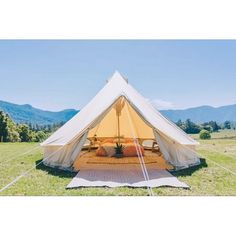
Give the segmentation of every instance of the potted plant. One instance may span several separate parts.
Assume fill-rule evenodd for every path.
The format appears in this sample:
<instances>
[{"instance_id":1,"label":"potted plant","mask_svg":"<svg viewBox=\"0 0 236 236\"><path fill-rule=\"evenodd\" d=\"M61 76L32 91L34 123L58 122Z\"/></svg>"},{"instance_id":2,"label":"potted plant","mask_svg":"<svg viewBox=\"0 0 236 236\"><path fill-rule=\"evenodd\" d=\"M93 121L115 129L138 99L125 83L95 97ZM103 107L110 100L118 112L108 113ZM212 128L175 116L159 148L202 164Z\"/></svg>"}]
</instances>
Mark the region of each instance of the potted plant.
<instances>
[{"instance_id":1,"label":"potted plant","mask_svg":"<svg viewBox=\"0 0 236 236\"><path fill-rule=\"evenodd\" d=\"M115 157L120 158L124 157L123 156L123 145L118 143L116 143L115 151L116 153L115 152Z\"/></svg>"}]
</instances>

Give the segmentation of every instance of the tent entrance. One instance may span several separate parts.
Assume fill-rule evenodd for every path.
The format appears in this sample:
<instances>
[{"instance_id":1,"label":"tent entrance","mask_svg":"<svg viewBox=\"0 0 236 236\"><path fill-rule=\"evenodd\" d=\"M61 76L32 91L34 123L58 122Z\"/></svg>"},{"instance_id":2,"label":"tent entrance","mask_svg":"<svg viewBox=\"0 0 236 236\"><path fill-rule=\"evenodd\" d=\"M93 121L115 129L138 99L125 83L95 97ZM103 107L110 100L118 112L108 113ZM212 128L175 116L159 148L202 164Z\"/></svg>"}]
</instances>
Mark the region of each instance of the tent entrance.
<instances>
[{"instance_id":1,"label":"tent entrance","mask_svg":"<svg viewBox=\"0 0 236 236\"><path fill-rule=\"evenodd\" d=\"M125 166L137 165L140 169L140 153L136 150L138 144L139 146L144 164L154 164L157 169L172 169L173 167L166 162L159 148L154 135L153 130L136 111L122 95L114 104L107 113L88 133L88 141L85 145L84 150L74 162L74 169L78 171L82 168L88 168L92 169L96 167L101 167L102 164L108 166L114 165L115 166L122 165L119 167L125 168ZM117 143L121 143L125 149L123 158L118 159L114 157L114 149ZM109 153L109 149L113 149L113 155ZM131 154L126 150L131 148ZM100 153L106 151L105 155ZM90 145L86 145L86 144L93 143ZM138 143L134 142L138 140Z\"/></svg>"}]
</instances>

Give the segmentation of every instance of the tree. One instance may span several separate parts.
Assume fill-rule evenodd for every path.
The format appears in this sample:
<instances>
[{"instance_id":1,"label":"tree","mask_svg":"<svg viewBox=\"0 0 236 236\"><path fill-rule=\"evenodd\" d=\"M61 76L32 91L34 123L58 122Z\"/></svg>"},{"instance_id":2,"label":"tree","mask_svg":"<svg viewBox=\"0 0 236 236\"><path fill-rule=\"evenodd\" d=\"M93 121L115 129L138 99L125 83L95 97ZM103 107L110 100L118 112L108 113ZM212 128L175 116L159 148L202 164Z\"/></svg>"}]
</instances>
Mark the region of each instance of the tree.
<instances>
[{"instance_id":1,"label":"tree","mask_svg":"<svg viewBox=\"0 0 236 236\"><path fill-rule=\"evenodd\" d=\"M22 124L18 126L18 131L20 136L21 142L28 142L32 141L32 134L28 126L29 125L23 124Z\"/></svg>"},{"instance_id":2,"label":"tree","mask_svg":"<svg viewBox=\"0 0 236 236\"><path fill-rule=\"evenodd\" d=\"M7 142L20 142L21 141L19 133L18 134L17 130L15 130L11 132L9 137L9 141Z\"/></svg>"},{"instance_id":3,"label":"tree","mask_svg":"<svg viewBox=\"0 0 236 236\"><path fill-rule=\"evenodd\" d=\"M15 142L20 141L20 139L19 135L17 131L17 127L15 123L13 122L8 114L6 114L2 111L0 111L0 142Z\"/></svg>"},{"instance_id":4,"label":"tree","mask_svg":"<svg viewBox=\"0 0 236 236\"><path fill-rule=\"evenodd\" d=\"M218 132L221 127L214 121L209 121L211 122L206 122L202 124L203 129L208 130L210 132Z\"/></svg>"},{"instance_id":5,"label":"tree","mask_svg":"<svg viewBox=\"0 0 236 236\"><path fill-rule=\"evenodd\" d=\"M183 122L180 120L179 119L177 123L176 121L176 125L182 129L184 131L189 134L196 134L200 132L201 128L201 127L193 122L189 119L188 119L184 122Z\"/></svg>"},{"instance_id":6,"label":"tree","mask_svg":"<svg viewBox=\"0 0 236 236\"><path fill-rule=\"evenodd\" d=\"M28 125L26 124L15 124L13 120L10 117L10 116L2 111L0 111L0 142L30 142L34 141L36 142L40 142L46 139L49 131L51 132L53 126L52 125L48 125L42 126L30 123ZM59 124L55 124L55 129L57 129ZM38 131L36 129L37 127Z\"/></svg>"},{"instance_id":7,"label":"tree","mask_svg":"<svg viewBox=\"0 0 236 236\"><path fill-rule=\"evenodd\" d=\"M211 139L211 137L210 132L204 129L200 131L200 136L199 134L200 139L205 139L203 140L207 139Z\"/></svg>"},{"instance_id":8,"label":"tree","mask_svg":"<svg viewBox=\"0 0 236 236\"><path fill-rule=\"evenodd\" d=\"M7 128L7 133L6 142L17 142L21 141L20 138L19 134L17 130L17 126L16 125L10 117L6 114Z\"/></svg>"},{"instance_id":9,"label":"tree","mask_svg":"<svg viewBox=\"0 0 236 236\"><path fill-rule=\"evenodd\" d=\"M52 127L49 123L49 125L47 125L47 131L50 132L52 131Z\"/></svg>"},{"instance_id":10,"label":"tree","mask_svg":"<svg viewBox=\"0 0 236 236\"><path fill-rule=\"evenodd\" d=\"M35 131L39 131L40 129L40 127L37 123L35 126Z\"/></svg>"},{"instance_id":11,"label":"tree","mask_svg":"<svg viewBox=\"0 0 236 236\"><path fill-rule=\"evenodd\" d=\"M0 142L6 142L7 138L8 131L7 126L7 121L6 114L2 111L0 111Z\"/></svg>"},{"instance_id":12,"label":"tree","mask_svg":"<svg viewBox=\"0 0 236 236\"><path fill-rule=\"evenodd\" d=\"M220 128L221 130L221 128L217 123L216 121L210 121L209 124L212 128L213 133L214 132L218 132Z\"/></svg>"},{"instance_id":13,"label":"tree","mask_svg":"<svg viewBox=\"0 0 236 236\"><path fill-rule=\"evenodd\" d=\"M189 134L196 134L200 132L201 131L201 127L198 125L194 123L189 119L187 119L185 123L185 132Z\"/></svg>"},{"instance_id":14,"label":"tree","mask_svg":"<svg viewBox=\"0 0 236 236\"><path fill-rule=\"evenodd\" d=\"M213 128L208 124L206 125L205 123L202 127L202 129L206 130L211 133L212 131L213 133Z\"/></svg>"},{"instance_id":15,"label":"tree","mask_svg":"<svg viewBox=\"0 0 236 236\"><path fill-rule=\"evenodd\" d=\"M180 127L181 127L183 123L180 118L176 123L177 126Z\"/></svg>"},{"instance_id":16,"label":"tree","mask_svg":"<svg viewBox=\"0 0 236 236\"><path fill-rule=\"evenodd\" d=\"M225 121L224 124L224 129L231 129L231 125L230 121Z\"/></svg>"},{"instance_id":17,"label":"tree","mask_svg":"<svg viewBox=\"0 0 236 236\"><path fill-rule=\"evenodd\" d=\"M37 131L39 132L35 133L34 140L36 142L41 142L45 140L47 136L43 131Z\"/></svg>"}]
</instances>

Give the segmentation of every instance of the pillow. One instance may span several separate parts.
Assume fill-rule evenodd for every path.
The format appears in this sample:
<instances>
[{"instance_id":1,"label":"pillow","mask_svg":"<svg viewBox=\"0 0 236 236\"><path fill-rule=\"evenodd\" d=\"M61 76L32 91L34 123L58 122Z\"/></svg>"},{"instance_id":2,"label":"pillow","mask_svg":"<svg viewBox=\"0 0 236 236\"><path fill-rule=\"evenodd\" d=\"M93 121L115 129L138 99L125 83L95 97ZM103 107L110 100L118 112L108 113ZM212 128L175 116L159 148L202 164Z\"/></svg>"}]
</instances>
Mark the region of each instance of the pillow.
<instances>
[{"instance_id":1,"label":"pillow","mask_svg":"<svg viewBox=\"0 0 236 236\"><path fill-rule=\"evenodd\" d=\"M137 151L135 145L127 145L129 146L125 146L123 152L124 156L129 157L131 157L138 156ZM141 147L137 149L140 150L143 156L144 154L144 148L142 146L138 146Z\"/></svg>"},{"instance_id":2,"label":"pillow","mask_svg":"<svg viewBox=\"0 0 236 236\"><path fill-rule=\"evenodd\" d=\"M134 139L130 138L126 138L125 141L125 143L134 143Z\"/></svg>"},{"instance_id":3,"label":"pillow","mask_svg":"<svg viewBox=\"0 0 236 236\"><path fill-rule=\"evenodd\" d=\"M108 138L110 139L106 139L101 142L103 143L113 143L114 139L112 138Z\"/></svg>"},{"instance_id":4,"label":"pillow","mask_svg":"<svg viewBox=\"0 0 236 236\"><path fill-rule=\"evenodd\" d=\"M104 148L103 147L99 147L96 151L96 156L104 156L102 157L107 156L107 154Z\"/></svg>"},{"instance_id":5,"label":"pillow","mask_svg":"<svg viewBox=\"0 0 236 236\"><path fill-rule=\"evenodd\" d=\"M154 140L150 139L151 140L145 140L142 142L142 146L146 148L152 148L152 147Z\"/></svg>"},{"instance_id":6,"label":"pillow","mask_svg":"<svg viewBox=\"0 0 236 236\"><path fill-rule=\"evenodd\" d=\"M113 143L118 143L119 141L118 137L117 139L116 137L113 141ZM125 139L124 138L120 138L120 143L125 143Z\"/></svg>"}]
</instances>

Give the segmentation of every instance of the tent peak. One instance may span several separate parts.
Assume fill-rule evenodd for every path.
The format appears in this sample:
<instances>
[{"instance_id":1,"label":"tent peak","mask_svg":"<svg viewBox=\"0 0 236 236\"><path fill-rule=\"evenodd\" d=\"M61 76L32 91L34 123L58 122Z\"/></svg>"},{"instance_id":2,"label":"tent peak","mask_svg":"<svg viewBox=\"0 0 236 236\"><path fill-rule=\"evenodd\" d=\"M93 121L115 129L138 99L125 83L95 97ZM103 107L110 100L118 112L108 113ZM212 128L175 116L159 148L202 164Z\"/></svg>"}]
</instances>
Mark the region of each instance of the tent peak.
<instances>
[{"instance_id":1,"label":"tent peak","mask_svg":"<svg viewBox=\"0 0 236 236\"><path fill-rule=\"evenodd\" d=\"M116 70L112 76L107 82L109 82L115 80L123 80L127 83L128 83L128 79L126 78L122 75L121 74L121 73Z\"/></svg>"}]
</instances>

